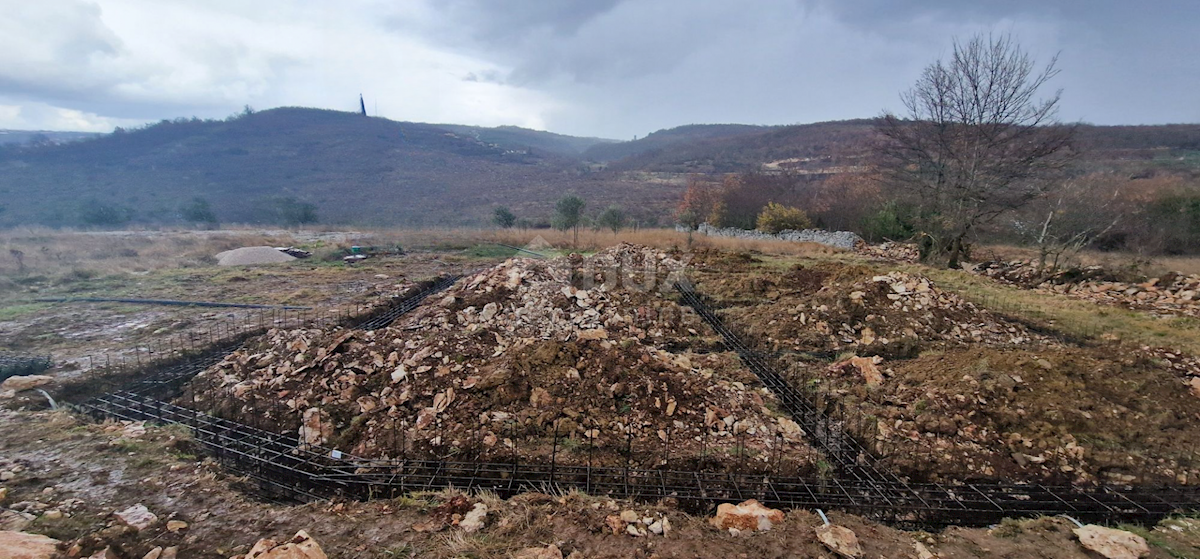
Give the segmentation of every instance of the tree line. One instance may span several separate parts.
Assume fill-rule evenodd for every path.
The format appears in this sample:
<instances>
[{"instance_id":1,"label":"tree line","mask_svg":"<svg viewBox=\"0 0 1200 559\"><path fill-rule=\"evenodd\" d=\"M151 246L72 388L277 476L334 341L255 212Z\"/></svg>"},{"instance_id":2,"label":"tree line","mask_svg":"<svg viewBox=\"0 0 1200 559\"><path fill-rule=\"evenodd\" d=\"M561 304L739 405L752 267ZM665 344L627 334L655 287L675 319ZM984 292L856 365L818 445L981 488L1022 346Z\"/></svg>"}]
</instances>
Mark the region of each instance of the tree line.
<instances>
[{"instance_id":1,"label":"tree line","mask_svg":"<svg viewBox=\"0 0 1200 559\"><path fill-rule=\"evenodd\" d=\"M1200 153L1186 152L1176 160L1145 162L1136 173L1109 168L1087 159L1079 140L1084 125L1061 122L1057 116L1062 90L1047 90L1058 71L1056 58L1040 66L1009 36L978 35L962 42L956 41L949 56L926 67L912 88L901 94L904 114L884 113L874 124L874 139L868 156L853 170L832 175L751 172L739 174L691 176L674 216L679 223L695 229L701 223L724 227L771 229L771 218L785 212L823 228L855 231L870 241L899 240L916 242L923 261L952 268L962 263L979 242L1015 242L1037 247L1041 264L1051 269L1081 249L1128 250L1150 254L1193 252L1200 246L1200 186L1197 182Z\"/></svg>"}]
</instances>

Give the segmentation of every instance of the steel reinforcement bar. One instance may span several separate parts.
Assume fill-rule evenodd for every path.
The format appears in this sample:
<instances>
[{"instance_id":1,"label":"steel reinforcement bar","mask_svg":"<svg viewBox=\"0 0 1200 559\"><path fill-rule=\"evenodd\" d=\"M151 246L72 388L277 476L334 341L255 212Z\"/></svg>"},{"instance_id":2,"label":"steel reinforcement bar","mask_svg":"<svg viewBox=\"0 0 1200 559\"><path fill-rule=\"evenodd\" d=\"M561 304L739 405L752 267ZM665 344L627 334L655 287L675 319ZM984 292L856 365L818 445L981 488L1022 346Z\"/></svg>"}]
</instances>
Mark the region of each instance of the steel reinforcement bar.
<instances>
[{"instance_id":1,"label":"steel reinforcement bar","mask_svg":"<svg viewBox=\"0 0 1200 559\"><path fill-rule=\"evenodd\" d=\"M803 429L815 446L828 456L837 469L846 477L869 482L899 482L896 476L876 468L874 456L853 438L846 430L843 424L824 413L812 402L806 398L762 359L759 354L747 346L704 302L689 281L682 281L675 284L683 303L694 309L701 318L722 337L726 346L737 353L745 366L776 396L782 406ZM904 495L897 495L901 500Z\"/></svg>"},{"instance_id":2,"label":"steel reinforcement bar","mask_svg":"<svg viewBox=\"0 0 1200 559\"><path fill-rule=\"evenodd\" d=\"M463 275L451 275L439 279L427 287L416 293L395 301L377 313L373 313L356 323L349 325L355 328L365 330L373 330L385 327L389 325L401 316L416 308L424 298L448 288L460 279Z\"/></svg>"},{"instance_id":3,"label":"steel reinforcement bar","mask_svg":"<svg viewBox=\"0 0 1200 559\"><path fill-rule=\"evenodd\" d=\"M490 490L504 497L527 491L563 491L574 488L592 495L648 500L674 498L692 510L704 510L718 503L753 498L774 507L837 509L904 527L939 528L951 525L983 526L995 523L1006 517L1066 514L1087 522L1154 522L1175 512L1200 511L1200 491L1175 487L1158 488L1097 486L1085 488L1018 484L961 484L957 485L885 483L878 482L849 479L812 479L712 472L662 470L547 463L462 462L434 460L373 460L356 457L323 447L304 445L295 436L272 433L135 393L123 392L102 396L82 406L88 413L101 417L184 425L191 429L198 443L235 471L260 482L266 490L303 500L334 497L363 498L396 496L408 492L453 487L468 490ZM887 495L910 494L912 499L897 500Z\"/></svg>"},{"instance_id":4,"label":"steel reinforcement bar","mask_svg":"<svg viewBox=\"0 0 1200 559\"><path fill-rule=\"evenodd\" d=\"M192 429L198 443L237 473L255 481L262 490L297 501L336 497L367 498L449 487L493 491L504 497L526 491L558 491L575 488L594 495L639 499L673 498L695 510L710 508L715 503L753 498L776 507L838 509L904 527L938 528L950 525L988 525L1006 517L1069 514L1081 520L1101 522L1153 522L1173 512L1200 512L1200 494L1195 488L1106 486L1064 487L1023 484L910 484L860 465L864 451L837 452L849 445L835 442L833 423L788 386L777 374L764 375L782 396L813 433L831 433L816 443L833 456L843 456L844 478L813 479L715 472L584 466L558 463L464 462L433 460L373 460L356 457L331 449L304 444L296 436L274 433L165 402L187 379L215 363L240 346L244 338L227 340L202 352L168 363L124 389L92 399L79 406L94 416L184 425ZM455 278L446 278L371 317L376 328L415 308L420 300L453 284ZM771 370L717 320L722 335L737 342L735 348L757 372ZM689 287L680 292L698 304L697 311L716 319Z\"/></svg>"}]
</instances>

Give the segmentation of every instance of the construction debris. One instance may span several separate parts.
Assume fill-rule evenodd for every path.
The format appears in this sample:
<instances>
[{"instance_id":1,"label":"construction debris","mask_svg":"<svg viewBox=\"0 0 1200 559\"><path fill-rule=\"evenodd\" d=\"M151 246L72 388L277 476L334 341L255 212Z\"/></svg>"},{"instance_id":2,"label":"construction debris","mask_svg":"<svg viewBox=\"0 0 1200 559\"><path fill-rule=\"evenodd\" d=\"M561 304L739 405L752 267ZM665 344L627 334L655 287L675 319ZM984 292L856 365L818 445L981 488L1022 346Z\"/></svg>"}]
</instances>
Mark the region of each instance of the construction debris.
<instances>
[{"instance_id":1,"label":"construction debris","mask_svg":"<svg viewBox=\"0 0 1200 559\"><path fill-rule=\"evenodd\" d=\"M608 515L605 520L606 527L610 530L613 535L627 535L632 537L663 536L669 534L671 527L669 519L664 514L651 512L644 514L639 514L632 510L624 510L618 515Z\"/></svg>"},{"instance_id":2,"label":"construction debris","mask_svg":"<svg viewBox=\"0 0 1200 559\"><path fill-rule=\"evenodd\" d=\"M300 530L289 540L281 544L271 539L260 539L245 556L238 556L242 559L326 559L327 555L323 551L318 543L309 536L304 530Z\"/></svg>"},{"instance_id":3,"label":"construction debris","mask_svg":"<svg viewBox=\"0 0 1200 559\"><path fill-rule=\"evenodd\" d=\"M137 504L115 513L114 514L119 521L137 530L144 530L148 528L158 521L158 517L147 509L147 507L141 504Z\"/></svg>"},{"instance_id":4,"label":"construction debris","mask_svg":"<svg viewBox=\"0 0 1200 559\"><path fill-rule=\"evenodd\" d=\"M1129 274L1116 273L1102 266L1079 267L1051 270L1038 266L1036 261L985 262L972 267L972 271L1007 283L1048 293L1063 294L1075 298L1117 305L1166 315L1200 316L1200 275L1188 275L1171 272L1158 276L1130 281Z\"/></svg>"},{"instance_id":5,"label":"construction debris","mask_svg":"<svg viewBox=\"0 0 1200 559\"><path fill-rule=\"evenodd\" d=\"M276 247L276 250L298 259L303 259L311 257L312 253L309 251L289 246L290 247Z\"/></svg>"},{"instance_id":6,"label":"construction debris","mask_svg":"<svg viewBox=\"0 0 1200 559\"><path fill-rule=\"evenodd\" d=\"M942 290L926 277L899 272L873 276L851 283L822 282L824 275L815 271L803 283L811 293L797 300L782 294L788 286L789 277L782 277L775 287L781 291L778 303L766 308L757 307L734 310L735 316L752 325L751 334L778 350L842 351L853 350L861 356L911 357L932 345L947 343L957 344L1020 345L1049 342L1044 337L1033 334L1020 325L1006 320L951 293Z\"/></svg>"},{"instance_id":7,"label":"construction debris","mask_svg":"<svg viewBox=\"0 0 1200 559\"><path fill-rule=\"evenodd\" d=\"M825 524L815 529L816 538L824 545L839 556L848 559L857 559L862 557L864 553L854 532L845 527L832 524Z\"/></svg>"},{"instance_id":8,"label":"construction debris","mask_svg":"<svg viewBox=\"0 0 1200 559\"><path fill-rule=\"evenodd\" d=\"M784 512L764 506L754 499L750 499L737 505L729 503L721 503L718 507L716 515L710 520L711 524L720 529L734 531L733 533L760 531L770 531L775 524L781 523L784 519Z\"/></svg>"},{"instance_id":9,"label":"construction debris","mask_svg":"<svg viewBox=\"0 0 1200 559\"><path fill-rule=\"evenodd\" d=\"M647 465L669 460L738 460L748 469L765 469L782 455L802 466L815 458L797 425L771 409L773 397L731 354L692 352L704 323L661 293L670 290L669 275L683 264L661 251L623 244L587 258L574 255L549 261L514 259L465 279L386 328L374 331L275 330L195 378L192 406L234 415L249 414L299 434L307 443L331 446L360 457L453 456L501 460L555 455L558 461L620 464L632 458Z\"/></svg>"}]
</instances>

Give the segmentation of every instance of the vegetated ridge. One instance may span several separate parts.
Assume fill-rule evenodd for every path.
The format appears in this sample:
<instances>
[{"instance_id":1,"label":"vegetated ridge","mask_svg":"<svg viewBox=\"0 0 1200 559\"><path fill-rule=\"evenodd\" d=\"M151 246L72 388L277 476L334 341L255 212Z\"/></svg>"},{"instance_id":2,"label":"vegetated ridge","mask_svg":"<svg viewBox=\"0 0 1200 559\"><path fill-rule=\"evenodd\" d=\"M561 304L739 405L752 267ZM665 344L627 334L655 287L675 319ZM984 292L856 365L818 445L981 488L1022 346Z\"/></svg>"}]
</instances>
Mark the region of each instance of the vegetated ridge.
<instances>
[{"instance_id":1,"label":"vegetated ridge","mask_svg":"<svg viewBox=\"0 0 1200 559\"><path fill-rule=\"evenodd\" d=\"M314 209L309 218L324 223L420 226L486 225L495 206L509 206L518 217L547 224L556 199L572 191L588 201L588 216L611 204L622 205L638 223L667 223L689 173L787 172L823 176L860 170L868 163L875 121L866 119L783 126L689 125L656 132L635 141L624 142L568 136L508 126L492 128L400 122L320 109L278 108L216 121L180 119L69 143L50 142L0 147L0 225L101 226L186 222L182 207L198 198L207 203L216 222L289 223L298 205ZM1087 155L1088 168L1136 172L1158 169L1200 173L1200 124L1150 126L1081 126L1077 144Z\"/></svg>"},{"instance_id":2,"label":"vegetated ridge","mask_svg":"<svg viewBox=\"0 0 1200 559\"><path fill-rule=\"evenodd\" d=\"M179 206L199 196L208 202L219 222L274 222L282 201L313 205L320 222L402 225L460 225L485 223L495 205L508 205L521 216L548 216L555 199L574 188L596 207L619 202L631 208L664 208L675 193L647 185L614 184L614 178L582 176L577 159L513 144L497 144L428 124L399 122L327 110L283 108L242 115L225 121L175 120L132 131L119 131L91 141L55 146L0 151L0 226L33 223L52 225L81 225L79 214L87 208L106 207L112 210L92 225L119 226L125 223L181 221ZM527 130L519 136L540 136Z\"/></svg>"}]
</instances>

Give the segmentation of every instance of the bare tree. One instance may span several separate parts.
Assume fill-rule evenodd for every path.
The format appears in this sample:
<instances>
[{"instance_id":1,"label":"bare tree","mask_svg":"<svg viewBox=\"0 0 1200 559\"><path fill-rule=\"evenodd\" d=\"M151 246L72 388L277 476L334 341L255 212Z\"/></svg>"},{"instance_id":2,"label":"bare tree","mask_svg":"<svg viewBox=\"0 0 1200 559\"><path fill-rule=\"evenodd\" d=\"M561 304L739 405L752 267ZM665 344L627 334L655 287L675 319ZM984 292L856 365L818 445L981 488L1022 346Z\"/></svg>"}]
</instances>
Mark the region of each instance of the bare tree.
<instances>
[{"instance_id":1,"label":"bare tree","mask_svg":"<svg viewBox=\"0 0 1200 559\"><path fill-rule=\"evenodd\" d=\"M890 183L917 197L922 260L954 267L969 254L969 238L976 228L1043 195L1070 158L1075 127L1061 125L1056 118L1061 89L1043 100L1037 97L1039 90L1058 73L1053 58L1041 71L1010 37L976 36L964 44L955 41L951 58L928 66L914 87L900 96L908 113L904 119L886 112L879 123L881 168Z\"/></svg>"},{"instance_id":2,"label":"bare tree","mask_svg":"<svg viewBox=\"0 0 1200 559\"><path fill-rule=\"evenodd\" d=\"M1103 173L1094 173L1066 181L1048 195L1032 204L1013 222L1014 230L1038 249L1037 271L1040 276L1048 276L1057 272L1060 266L1068 263L1081 251L1112 232L1125 221L1134 210L1127 202L1127 182Z\"/></svg>"}]
</instances>

